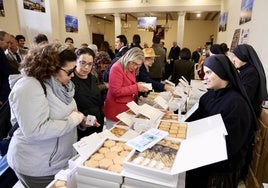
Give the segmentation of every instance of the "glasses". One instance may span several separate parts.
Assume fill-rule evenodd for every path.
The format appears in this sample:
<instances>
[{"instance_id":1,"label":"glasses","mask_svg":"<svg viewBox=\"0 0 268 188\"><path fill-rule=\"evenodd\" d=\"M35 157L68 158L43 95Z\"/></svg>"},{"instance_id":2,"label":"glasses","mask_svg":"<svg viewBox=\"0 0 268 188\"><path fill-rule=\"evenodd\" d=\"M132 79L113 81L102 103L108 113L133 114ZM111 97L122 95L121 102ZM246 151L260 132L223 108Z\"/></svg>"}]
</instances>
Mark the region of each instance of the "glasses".
<instances>
[{"instance_id":1,"label":"glasses","mask_svg":"<svg viewBox=\"0 0 268 188\"><path fill-rule=\"evenodd\" d=\"M76 65L73 69L69 70L68 71L60 67L60 70L64 71L67 75L68 76L69 76L75 71L76 67Z\"/></svg>"},{"instance_id":2,"label":"glasses","mask_svg":"<svg viewBox=\"0 0 268 188\"><path fill-rule=\"evenodd\" d=\"M142 64L139 64L133 61L131 62L134 66L141 67Z\"/></svg>"},{"instance_id":3,"label":"glasses","mask_svg":"<svg viewBox=\"0 0 268 188\"><path fill-rule=\"evenodd\" d=\"M79 62L82 68L83 67L89 66L89 67L93 65L93 62L79 61Z\"/></svg>"}]
</instances>

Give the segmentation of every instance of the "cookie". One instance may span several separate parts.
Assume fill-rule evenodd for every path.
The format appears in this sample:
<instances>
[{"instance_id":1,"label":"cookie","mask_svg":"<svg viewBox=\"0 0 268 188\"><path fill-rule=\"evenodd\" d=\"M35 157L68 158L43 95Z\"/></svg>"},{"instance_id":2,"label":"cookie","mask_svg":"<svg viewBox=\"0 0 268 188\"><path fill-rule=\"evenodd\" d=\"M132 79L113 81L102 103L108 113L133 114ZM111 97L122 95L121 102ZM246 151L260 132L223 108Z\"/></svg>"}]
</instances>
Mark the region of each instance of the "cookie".
<instances>
[{"instance_id":1,"label":"cookie","mask_svg":"<svg viewBox=\"0 0 268 188\"><path fill-rule=\"evenodd\" d=\"M115 145L117 143L115 141L111 140L106 140L103 145L106 147L110 148L111 147Z\"/></svg>"},{"instance_id":2,"label":"cookie","mask_svg":"<svg viewBox=\"0 0 268 188\"><path fill-rule=\"evenodd\" d=\"M98 161L104 158L104 155L100 153L96 153L92 155L90 159L93 160L97 160Z\"/></svg>"},{"instance_id":3,"label":"cookie","mask_svg":"<svg viewBox=\"0 0 268 188\"><path fill-rule=\"evenodd\" d=\"M121 173L122 169L123 169L121 165L117 164L115 164L111 165L108 169L110 171L118 173Z\"/></svg>"},{"instance_id":4,"label":"cookie","mask_svg":"<svg viewBox=\"0 0 268 188\"><path fill-rule=\"evenodd\" d=\"M106 170L112 165L113 165L113 163L112 159L109 159L105 158L99 161L99 167L103 169L107 169Z\"/></svg>"},{"instance_id":5,"label":"cookie","mask_svg":"<svg viewBox=\"0 0 268 188\"><path fill-rule=\"evenodd\" d=\"M104 154L111 151L110 150L110 149L105 147L101 147L98 151L99 153Z\"/></svg>"},{"instance_id":6,"label":"cookie","mask_svg":"<svg viewBox=\"0 0 268 188\"><path fill-rule=\"evenodd\" d=\"M95 160L89 160L85 161L84 165L88 167L98 168L99 166L99 162Z\"/></svg>"}]
</instances>

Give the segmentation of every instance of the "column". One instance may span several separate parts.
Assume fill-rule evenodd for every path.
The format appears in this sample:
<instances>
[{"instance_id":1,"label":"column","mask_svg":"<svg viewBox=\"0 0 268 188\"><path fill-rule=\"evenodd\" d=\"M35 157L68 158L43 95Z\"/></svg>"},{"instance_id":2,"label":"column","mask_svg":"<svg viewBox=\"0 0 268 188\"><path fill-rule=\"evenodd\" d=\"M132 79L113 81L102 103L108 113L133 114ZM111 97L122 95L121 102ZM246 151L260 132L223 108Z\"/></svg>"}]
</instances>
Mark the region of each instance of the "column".
<instances>
[{"instance_id":1,"label":"column","mask_svg":"<svg viewBox=\"0 0 268 188\"><path fill-rule=\"evenodd\" d=\"M119 13L115 13L114 16L115 30L115 37L121 34L121 17Z\"/></svg>"},{"instance_id":2,"label":"column","mask_svg":"<svg viewBox=\"0 0 268 188\"><path fill-rule=\"evenodd\" d=\"M177 42L180 47L184 46L183 45L184 31L185 18L186 12L178 12L178 22L177 26L178 24L177 33Z\"/></svg>"}]
</instances>

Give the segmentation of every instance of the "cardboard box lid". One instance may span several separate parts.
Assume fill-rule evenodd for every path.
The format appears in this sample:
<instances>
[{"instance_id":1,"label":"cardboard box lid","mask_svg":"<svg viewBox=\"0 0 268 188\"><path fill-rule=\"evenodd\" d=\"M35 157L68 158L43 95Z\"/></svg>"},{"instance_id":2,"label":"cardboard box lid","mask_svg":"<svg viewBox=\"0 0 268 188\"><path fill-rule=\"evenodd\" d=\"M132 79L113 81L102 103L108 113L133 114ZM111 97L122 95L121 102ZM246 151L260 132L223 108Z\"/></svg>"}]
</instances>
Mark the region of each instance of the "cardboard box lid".
<instances>
[{"instance_id":1,"label":"cardboard box lid","mask_svg":"<svg viewBox=\"0 0 268 188\"><path fill-rule=\"evenodd\" d=\"M223 122L221 115L217 113L217 115L212 116L188 123L187 132L187 139L182 142L179 150L176 156L171 172L171 174L175 174L210 164L225 160L227 159L227 153L225 135L227 135L227 131Z\"/></svg>"}]
</instances>

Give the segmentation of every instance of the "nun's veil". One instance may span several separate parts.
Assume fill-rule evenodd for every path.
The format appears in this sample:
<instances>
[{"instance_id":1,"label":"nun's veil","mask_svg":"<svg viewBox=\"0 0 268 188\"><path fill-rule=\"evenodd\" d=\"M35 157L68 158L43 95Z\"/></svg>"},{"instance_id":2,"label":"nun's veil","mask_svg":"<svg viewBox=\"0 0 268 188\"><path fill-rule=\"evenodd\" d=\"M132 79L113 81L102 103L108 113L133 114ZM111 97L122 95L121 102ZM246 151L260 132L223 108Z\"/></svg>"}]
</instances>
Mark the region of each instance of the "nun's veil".
<instances>
[{"instance_id":1,"label":"nun's veil","mask_svg":"<svg viewBox=\"0 0 268 188\"><path fill-rule=\"evenodd\" d=\"M205 59L204 66L206 66L209 68L222 79L227 81L241 93L241 95L249 101L248 97L240 78L239 74L234 66L227 56L221 54L217 54L209 57Z\"/></svg>"},{"instance_id":2,"label":"nun's veil","mask_svg":"<svg viewBox=\"0 0 268 188\"><path fill-rule=\"evenodd\" d=\"M258 89L258 99L261 100L268 100L268 97L266 85L266 78L264 69L260 60L256 52L253 47L247 44L239 44L241 45L237 45L233 52L241 61L246 62L251 64L255 67L258 72L259 76L259 81L260 85Z\"/></svg>"},{"instance_id":3,"label":"nun's veil","mask_svg":"<svg viewBox=\"0 0 268 188\"><path fill-rule=\"evenodd\" d=\"M209 68L222 79L230 82L228 83L231 85L244 97L248 104L251 110L253 117L255 120L256 123L257 121L256 116L250 101L248 97L247 93L242 82L238 72L231 61L230 60L226 55L218 54L219 55L214 55L209 57L205 59L204 66L205 66ZM257 126L255 126L255 129L257 129Z\"/></svg>"}]
</instances>

